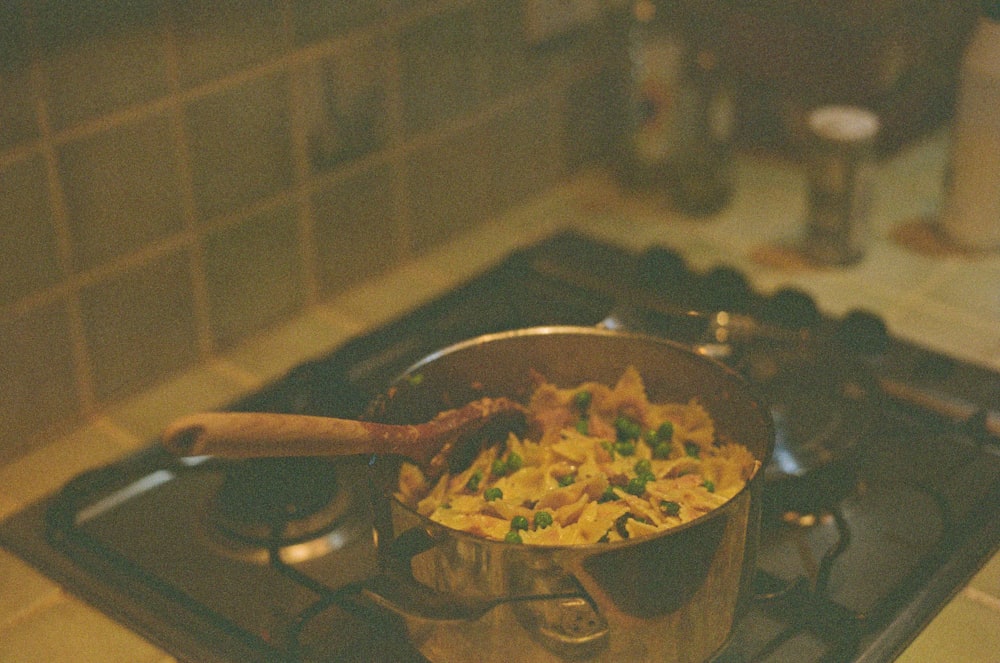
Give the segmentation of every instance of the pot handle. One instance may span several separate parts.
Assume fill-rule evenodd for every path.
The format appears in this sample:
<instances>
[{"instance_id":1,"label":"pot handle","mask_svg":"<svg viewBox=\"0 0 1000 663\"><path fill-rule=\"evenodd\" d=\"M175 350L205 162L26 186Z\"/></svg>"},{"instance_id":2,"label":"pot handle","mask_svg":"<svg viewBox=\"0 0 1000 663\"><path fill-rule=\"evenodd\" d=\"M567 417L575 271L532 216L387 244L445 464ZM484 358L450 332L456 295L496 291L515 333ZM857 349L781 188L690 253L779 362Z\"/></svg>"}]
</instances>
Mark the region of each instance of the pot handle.
<instances>
[{"instance_id":1,"label":"pot handle","mask_svg":"<svg viewBox=\"0 0 1000 663\"><path fill-rule=\"evenodd\" d=\"M726 311L707 312L680 310L665 307L657 308L620 305L611 311L597 326L604 329L617 330L628 330L663 337L690 346L699 353L716 359L725 359L733 353L733 346L759 340L793 344L803 343L809 339L809 332L804 329L790 329L762 323L749 316Z\"/></svg>"},{"instance_id":2,"label":"pot handle","mask_svg":"<svg viewBox=\"0 0 1000 663\"><path fill-rule=\"evenodd\" d=\"M411 558L436 546L439 542L423 527L413 527L403 532L385 548L381 571L361 583L356 599L366 604L373 605L398 617L428 621L475 621L500 604L586 597L580 592L555 593L479 598L461 596L431 588L415 578L412 573Z\"/></svg>"}]
</instances>

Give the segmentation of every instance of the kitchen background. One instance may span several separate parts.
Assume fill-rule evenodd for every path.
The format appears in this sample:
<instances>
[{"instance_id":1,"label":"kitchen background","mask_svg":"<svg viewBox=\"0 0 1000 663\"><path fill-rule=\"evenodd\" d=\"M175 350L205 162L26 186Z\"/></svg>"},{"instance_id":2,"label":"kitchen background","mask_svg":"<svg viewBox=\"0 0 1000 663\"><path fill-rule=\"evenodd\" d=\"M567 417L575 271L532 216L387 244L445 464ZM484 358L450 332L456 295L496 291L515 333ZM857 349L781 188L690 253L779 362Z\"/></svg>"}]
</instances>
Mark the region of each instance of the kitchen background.
<instances>
[{"instance_id":1,"label":"kitchen background","mask_svg":"<svg viewBox=\"0 0 1000 663\"><path fill-rule=\"evenodd\" d=\"M12 1L0 7L0 251L0 463L9 462L122 399L362 281L415 257L613 152L616 67L622 51L617 16L627 3L582 3L587 22L540 44L524 26L527 3L480 0L251 0L240 2L189 0ZM956 62L976 12L971 2L833 1L698 3L698 10L719 21L725 55L736 77L743 144L780 150L794 146L797 111L819 101L859 101L876 107L886 123L881 149L888 153L948 118Z\"/></svg>"},{"instance_id":2,"label":"kitchen background","mask_svg":"<svg viewBox=\"0 0 1000 663\"><path fill-rule=\"evenodd\" d=\"M390 284L407 280L406 266L477 235L474 229L545 192L567 181L580 199L580 172L614 158L615 92L623 46L619 20L627 0L564 2L465 0L0 0L0 488L0 516L61 485L75 473L144 443L166 414L154 386L178 380L184 410L220 406L291 360L267 355L253 339L278 329L275 353L303 341L283 343L281 323L295 319L300 331L337 329L345 338L360 328L308 314L315 306L349 292L354 312L394 305L382 299L374 306L363 285L391 272ZM802 109L826 101L864 102L884 119L879 153L888 159L928 134L932 145L889 165L886 178L907 179L894 198L930 199L953 97L957 64L976 17L976 0L686 0L718 25L723 56L737 91L740 147L794 161ZM76 601L6 552L0 558L0 660L58 660L35 653L74 651L78 660L173 660ZM948 609L946 627L957 652L997 651L997 564L995 560ZM801 183L765 157L745 181L758 218L799 199ZM585 22L540 43L525 25L526 13L544 3L580 7ZM410 305L434 287L421 267L400 300ZM910 660L931 660L942 651L940 639L922 638ZM966 307L996 310L989 293L973 294ZM128 434L101 422L108 410L131 426ZM993 336L969 353L997 357ZM741 226L723 214L720 235ZM577 210L549 205L541 207L557 216ZM990 262L978 283L996 281ZM937 326L939 336L956 336L951 328ZM915 272L903 270L893 280L909 280Z\"/></svg>"}]
</instances>

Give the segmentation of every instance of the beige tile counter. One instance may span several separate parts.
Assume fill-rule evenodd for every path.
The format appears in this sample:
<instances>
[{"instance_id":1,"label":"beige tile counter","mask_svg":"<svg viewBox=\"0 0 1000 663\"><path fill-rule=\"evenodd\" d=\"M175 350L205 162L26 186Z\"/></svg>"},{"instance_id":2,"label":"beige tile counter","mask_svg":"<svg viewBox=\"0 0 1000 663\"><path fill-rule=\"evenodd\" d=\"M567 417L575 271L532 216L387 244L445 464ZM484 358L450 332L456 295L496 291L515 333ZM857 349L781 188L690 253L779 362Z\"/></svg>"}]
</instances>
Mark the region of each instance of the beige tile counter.
<instances>
[{"instance_id":1,"label":"beige tile counter","mask_svg":"<svg viewBox=\"0 0 1000 663\"><path fill-rule=\"evenodd\" d=\"M439 294L520 247L561 229L572 227L636 249L658 244L681 249L692 267L703 269L725 264L744 270L761 291L792 285L813 294L823 311L835 315L859 307L882 315L893 334L1000 371L1000 257L952 253L931 241L918 221L933 214L939 200L945 138L937 135L880 165L872 241L865 259L850 268L814 268L797 260L794 250L805 210L803 177L794 166L774 158L745 156L739 163L739 185L733 204L716 217L694 220L671 215L656 201L623 196L605 174L589 172L414 263L406 264L247 343L214 361L191 370L124 403L63 438L0 469L0 518L52 491L79 472L140 448L173 417L188 412L218 406L262 385L296 365ZM173 658L73 597L8 552L0 551L0 663L46 661L165 663ZM1000 649L1000 559L999 555L962 590L902 657L907 662L996 660Z\"/></svg>"}]
</instances>

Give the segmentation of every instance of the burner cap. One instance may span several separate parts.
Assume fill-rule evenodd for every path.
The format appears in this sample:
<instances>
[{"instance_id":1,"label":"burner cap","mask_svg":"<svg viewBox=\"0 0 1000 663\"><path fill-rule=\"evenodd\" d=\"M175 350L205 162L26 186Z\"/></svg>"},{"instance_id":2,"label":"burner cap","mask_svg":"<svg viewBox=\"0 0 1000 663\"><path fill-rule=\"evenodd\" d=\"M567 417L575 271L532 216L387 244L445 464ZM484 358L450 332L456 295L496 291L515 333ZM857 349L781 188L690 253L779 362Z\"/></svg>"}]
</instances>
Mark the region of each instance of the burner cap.
<instances>
[{"instance_id":1,"label":"burner cap","mask_svg":"<svg viewBox=\"0 0 1000 663\"><path fill-rule=\"evenodd\" d=\"M236 549L242 549L248 546L266 550L281 548L322 536L337 526L349 509L350 498L339 484L337 462L325 459L306 458L278 458L238 461L227 468L223 482L211 502L208 513L208 526L213 538Z\"/></svg>"},{"instance_id":2,"label":"burner cap","mask_svg":"<svg viewBox=\"0 0 1000 663\"><path fill-rule=\"evenodd\" d=\"M775 363L773 353L757 359L763 367L755 380L770 405L775 424L776 439L772 458L765 470L767 506L777 512L792 511L810 513L829 508L854 491L856 481L855 470L860 441L866 434L872 422L877 389L873 379L864 372L852 372L824 361L796 360L789 364Z\"/></svg>"}]
</instances>

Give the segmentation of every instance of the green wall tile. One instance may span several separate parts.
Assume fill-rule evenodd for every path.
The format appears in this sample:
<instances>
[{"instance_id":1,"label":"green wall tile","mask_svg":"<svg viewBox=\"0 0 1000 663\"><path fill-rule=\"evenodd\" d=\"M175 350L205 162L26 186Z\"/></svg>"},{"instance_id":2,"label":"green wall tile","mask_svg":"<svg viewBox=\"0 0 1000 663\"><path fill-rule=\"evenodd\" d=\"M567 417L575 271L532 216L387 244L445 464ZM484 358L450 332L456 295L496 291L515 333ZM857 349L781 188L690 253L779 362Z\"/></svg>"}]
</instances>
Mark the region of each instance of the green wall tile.
<instances>
[{"instance_id":1,"label":"green wall tile","mask_svg":"<svg viewBox=\"0 0 1000 663\"><path fill-rule=\"evenodd\" d=\"M121 0L66 2L62 0L44 0L36 4L35 38L39 44L46 76L48 113L53 127L58 130L161 97L167 93L166 61L159 0Z\"/></svg>"},{"instance_id":2,"label":"green wall tile","mask_svg":"<svg viewBox=\"0 0 1000 663\"><path fill-rule=\"evenodd\" d=\"M130 394L161 380L193 362L197 357L194 309L189 258L187 252L176 252L87 287L81 292L81 305L85 335L91 361L95 393L99 402L106 403Z\"/></svg>"},{"instance_id":3,"label":"green wall tile","mask_svg":"<svg viewBox=\"0 0 1000 663\"><path fill-rule=\"evenodd\" d=\"M195 197L202 218L230 212L283 191L291 185L293 178L291 146L288 77L284 73L255 79L218 93L196 100L186 109Z\"/></svg>"},{"instance_id":4,"label":"green wall tile","mask_svg":"<svg viewBox=\"0 0 1000 663\"><path fill-rule=\"evenodd\" d=\"M77 270L91 268L144 247L151 242L178 232L184 225L175 145L168 119L163 116L155 116L143 121L126 124L65 144L59 148L59 168L64 188Z\"/></svg>"},{"instance_id":5,"label":"green wall tile","mask_svg":"<svg viewBox=\"0 0 1000 663\"><path fill-rule=\"evenodd\" d=\"M321 292L325 295L334 294L359 281L382 272L403 259L398 249L399 231L395 217L390 178L387 169L369 170L325 188L312 197L315 243Z\"/></svg>"},{"instance_id":6,"label":"green wall tile","mask_svg":"<svg viewBox=\"0 0 1000 663\"><path fill-rule=\"evenodd\" d=\"M331 56L309 63L297 72L302 79L305 101L297 110L303 118L311 168L316 172L328 170L349 161L369 154L385 146L389 139L382 47L376 39L352 44L350 48L341 49Z\"/></svg>"},{"instance_id":7,"label":"green wall tile","mask_svg":"<svg viewBox=\"0 0 1000 663\"><path fill-rule=\"evenodd\" d=\"M15 162L0 170L0 223L4 224L0 236L0 304L11 303L24 296L56 283L62 275L58 258L56 240L49 199L47 170L40 154Z\"/></svg>"},{"instance_id":8,"label":"green wall tile","mask_svg":"<svg viewBox=\"0 0 1000 663\"><path fill-rule=\"evenodd\" d=\"M226 347L300 309L304 299L300 250L295 207L282 207L255 216L214 233L208 238L205 255L213 334L218 345Z\"/></svg>"},{"instance_id":9,"label":"green wall tile","mask_svg":"<svg viewBox=\"0 0 1000 663\"><path fill-rule=\"evenodd\" d=\"M179 70L182 86L190 87L261 65L281 56L287 51L288 41L283 25L282 3L274 0L248 0L219 2L215 0L181 0L172 3L171 14L176 37Z\"/></svg>"},{"instance_id":10,"label":"green wall tile","mask_svg":"<svg viewBox=\"0 0 1000 663\"><path fill-rule=\"evenodd\" d=\"M79 409L67 314L61 305L53 304L12 319L0 321L0 336L3 340L3 350L0 354L0 461L12 458L30 447L32 436L45 428L71 420L79 414Z\"/></svg>"},{"instance_id":11,"label":"green wall tile","mask_svg":"<svg viewBox=\"0 0 1000 663\"><path fill-rule=\"evenodd\" d=\"M481 102L481 68L477 52L477 37L472 9L466 9L432 16L413 25L399 36L401 75L402 112L406 128L410 134L439 127L444 123L476 108Z\"/></svg>"}]
</instances>

